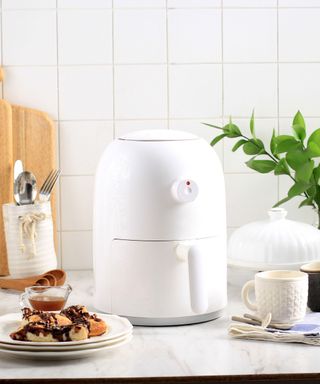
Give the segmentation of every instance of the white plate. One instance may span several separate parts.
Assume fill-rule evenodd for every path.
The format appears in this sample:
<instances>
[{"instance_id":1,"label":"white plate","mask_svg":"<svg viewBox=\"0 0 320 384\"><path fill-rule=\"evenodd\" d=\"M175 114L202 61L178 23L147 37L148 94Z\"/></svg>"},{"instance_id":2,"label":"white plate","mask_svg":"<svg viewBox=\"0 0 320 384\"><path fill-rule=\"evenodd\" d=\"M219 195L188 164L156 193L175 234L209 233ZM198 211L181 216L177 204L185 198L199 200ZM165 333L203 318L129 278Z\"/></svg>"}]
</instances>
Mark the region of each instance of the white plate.
<instances>
[{"instance_id":1,"label":"white plate","mask_svg":"<svg viewBox=\"0 0 320 384\"><path fill-rule=\"evenodd\" d=\"M110 345L116 344L121 342L130 336L132 336L132 332L130 332L125 335L115 339L98 342L93 343L89 344L71 345L66 345L62 348L59 346L43 346L42 343L38 343L36 346L30 345L22 345L12 344L0 343L0 349L5 349L25 351L41 352L43 351L60 353L62 351L72 351L99 348Z\"/></svg>"},{"instance_id":2,"label":"white plate","mask_svg":"<svg viewBox=\"0 0 320 384\"><path fill-rule=\"evenodd\" d=\"M61 347L73 345L88 344L109 340L115 339L125 335L132 331L132 324L126 318L120 317L116 315L110 315L98 313L97 312L97 316L104 320L109 328L108 333L100 336L92 337L88 339L79 341L55 342L41 342L41 346L57 346ZM21 322L21 313L13 313L0 316L0 343L4 344L29 345L39 346L39 342L35 342L12 340L9 335L16 330L17 330Z\"/></svg>"},{"instance_id":3,"label":"white plate","mask_svg":"<svg viewBox=\"0 0 320 384\"><path fill-rule=\"evenodd\" d=\"M32 360L58 360L75 359L84 358L96 353L113 350L130 342L133 336L131 335L120 342L98 348L94 348L81 350L71 351L64 351L60 350L56 352L42 351L41 353L32 351L22 351L0 348L0 352L9 356L25 359Z\"/></svg>"}]
</instances>

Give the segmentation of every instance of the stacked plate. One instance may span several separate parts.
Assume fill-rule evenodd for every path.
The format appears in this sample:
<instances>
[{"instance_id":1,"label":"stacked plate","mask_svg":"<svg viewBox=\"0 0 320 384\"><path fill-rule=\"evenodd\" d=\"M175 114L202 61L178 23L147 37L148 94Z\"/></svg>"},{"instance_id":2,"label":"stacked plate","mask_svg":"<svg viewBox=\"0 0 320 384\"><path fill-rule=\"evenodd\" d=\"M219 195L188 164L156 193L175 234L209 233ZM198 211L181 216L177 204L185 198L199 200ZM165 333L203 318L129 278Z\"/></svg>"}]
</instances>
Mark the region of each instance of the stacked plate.
<instances>
[{"instance_id":1,"label":"stacked plate","mask_svg":"<svg viewBox=\"0 0 320 384\"><path fill-rule=\"evenodd\" d=\"M82 358L101 351L112 350L128 343L132 338L132 324L125 318L114 315L110 315L97 313L97 316L104 320L108 326L109 331L106 334L80 341L56 342L33 342L12 340L9 336L11 332L17 330L21 322L21 313L13 313L0 316L0 352L9 355L26 359L49 360L60 360Z\"/></svg>"}]
</instances>

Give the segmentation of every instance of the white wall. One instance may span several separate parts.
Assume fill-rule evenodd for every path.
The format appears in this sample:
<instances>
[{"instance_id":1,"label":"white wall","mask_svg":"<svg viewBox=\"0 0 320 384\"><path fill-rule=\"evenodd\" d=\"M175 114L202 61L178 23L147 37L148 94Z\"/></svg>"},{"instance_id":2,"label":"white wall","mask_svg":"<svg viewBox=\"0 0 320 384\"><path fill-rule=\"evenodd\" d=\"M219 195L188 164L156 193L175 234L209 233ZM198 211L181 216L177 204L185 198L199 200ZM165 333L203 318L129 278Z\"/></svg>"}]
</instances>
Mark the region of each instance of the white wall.
<instances>
[{"instance_id":1,"label":"white wall","mask_svg":"<svg viewBox=\"0 0 320 384\"><path fill-rule=\"evenodd\" d=\"M257 131L262 138L270 138L273 127L284 133L290 129L290 120L299 107L306 117L311 129L320 125L320 0L80 0L2 0L1 29L2 36L1 60L6 76L2 92L9 101L47 111L56 122L60 166L63 172L60 185L59 228L62 266L66 268L87 268L91 266L91 227L93 174L99 157L104 148L114 137L132 130L150 128L179 129L194 132L210 140L217 132L200 124L204 121L223 125L230 113L244 131L248 131L248 118L255 107ZM253 173L244 165L245 155L231 152L232 141L228 140L216 147L224 167L226 180L228 224L230 230L250 221L265 218L267 210L280 198L285 196L289 184L287 179ZM308 208L296 209L297 202L289 202L287 206L291 217L307 221L313 218Z\"/></svg>"}]
</instances>

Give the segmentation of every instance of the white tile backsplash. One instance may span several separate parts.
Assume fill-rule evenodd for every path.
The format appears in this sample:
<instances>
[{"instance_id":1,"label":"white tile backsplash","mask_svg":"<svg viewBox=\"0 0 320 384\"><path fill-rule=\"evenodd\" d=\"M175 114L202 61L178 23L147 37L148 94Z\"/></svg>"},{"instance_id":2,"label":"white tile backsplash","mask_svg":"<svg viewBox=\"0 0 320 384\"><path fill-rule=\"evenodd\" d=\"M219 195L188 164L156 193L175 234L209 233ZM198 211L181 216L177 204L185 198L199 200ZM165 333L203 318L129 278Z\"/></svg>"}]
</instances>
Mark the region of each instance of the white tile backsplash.
<instances>
[{"instance_id":1,"label":"white tile backsplash","mask_svg":"<svg viewBox=\"0 0 320 384\"><path fill-rule=\"evenodd\" d=\"M112 64L112 10L99 10L61 10L58 14L58 30L59 56L59 64L63 65L82 64Z\"/></svg>"},{"instance_id":2,"label":"white tile backsplash","mask_svg":"<svg viewBox=\"0 0 320 384\"><path fill-rule=\"evenodd\" d=\"M112 8L112 0L57 0L57 3L59 8L80 9L86 9L105 8Z\"/></svg>"},{"instance_id":3,"label":"white tile backsplash","mask_svg":"<svg viewBox=\"0 0 320 384\"><path fill-rule=\"evenodd\" d=\"M244 117L250 116L254 108L256 117L272 117L277 116L277 64L224 64L224 114L229 117L230 115Z\"/></svg>"},{"instance_id":4,"label":"white tile backsplash","mask_svg":"<svg viewBox=\"0 0 320 384\"><path fill-rule=\"evenodd\" d=\"M211 7L221 7L222 0L168 0L168 7L171 8L192 8Z\"/></svg>"},{"instance_id":5,"label":"white tile backsplash","mask_svg":"<svg viewBox=\"0 0 320 384\"><path fill-rule=\"evenodd\" d=\"M288 64L279 64L279 100L280 116L294 116L297 110L301 110L305 116L319 116L320 101L320 63L309 63L299 64L292 63Z\"/></svg>"},{"instance_id":6,"label":"white tile backsplash","mask_svg":"<svg viewBox=\"0 0 320 384\"><path fill-rule=\"evenodd\" d=\"M251 174L225 174L227 207L227 225L231 227L236 227L255 221L263 219L267 217L267 212L278 200L278 179L272 174L260 174L255 173Z\"/></svg>"},{"instance_id":7,"label":"white tile backsplash","mask_svg":"<svg viewBox=\"0 0 320 384\"><path fill-rule=\"evenodd\" d=\"M63 196L61 203L61 231L71 231L92 230L92 214L93 192L93 184L94 180L93 176L87 176L83 175L81 176L61 176L60 180L61 186L61 196Z\"/></svg>"},{"instance_id":8,"label":"white tile backsplash","mask_svg":"<svg viewBox=\"0 0 320 384\"><path fill-rule=\"evenodd\" d=\"M92 231L68 231L66 232L62 232L62 268L68 270L73 269L77 270L86 269L91 269L93 265L92 260Z\"/></svg>"},{"instance_id":9,"label":"white tile backsplash","mask_svg":"<svg viewBox=\"0 0 320 384\"><path fill-rule=\"evenodd\" d=\"M55 9L56 7L56 0L27 0L29 1L23 0L2 0L2 9L6 10L7 9Z\"/></svg>"},{"instance_id":10,"label":"white tile backsplash","mask_svg":"<svg viewBox=\"0 0 320 384\"><path fill-rule=\"evenodd\" d=\"M257 134L268 146L273 128L285 134L290 133L292 117L299 108L305 116L309 132L320 126L320 49L318 45L320 8L320 0L12 0L2 0L0 59L5 71L5 77L0 92L10 102L45 111L56 121L57 159L63 173L60 183L57 187L59 242L59 261L65 269L86 269L92 267L92 208L94 173L101 154L112 139L140 129L173 129L184 130L198 135L209 142L220 132L200 123L205 122L220 126L226 123L230 114L245 134L249 134L249 117L255 107ZM214 147L224 168L227 194L228 233L248 222L265 218L269 208L286 195L291 182L289 177L257 174L243 164L250 158L240 150L234 153L230 151L236 140L225 139ZM298 198L284 204L288 211L288 218L309 222L314 220L313 212L308 208L298 209Z\"/></svg>"},{"instance_id":11,"label":"white tile backsplash","mask_svg":"<svg viewBox=\"0 0 320 384\"><path fill-rule=\"evenodd\" d=\"M159 119L161 120L119 120L115 121L115 137L117 138L137 130L158 129L167 129L168 127L168 122L167 120L163 120Z\"/></svg>"},{"instance_id":12,"label":"white tile backsplash","mask_svg":"<svg viewBox=\"0 0 320 384\"><path fill-rule=\"evenodd\" d=\"M227 8L228 7L238 7L236 8L246 7L244 8L251 7L258 8L277 7L277 0L222 0L223 2L223 6Z\"/></svg>"},{"instance_id":13,"label":"white tile backsplash","mask_svg":"<svg viewBox=\"0 0 320 384\"><path fill-rule=\"evenodd\" d=\"M4 97L6 99L11 103L23 105L30 108L39 109L47 112L49 116L55 120L58 118L58 106L57 100L58 96L57 77L57 70L53 67L33 67L9 67L5 68Z\"/></svg>"},{"instance_id":14,"label":"white tile backsplash","mask_svg":"<svg viewBox=\"0 0 320 384\"><path fill-rule=\"evenodd\" d=\"M226 9L224 12L223 26L224 46L224 60L227 62L275 62L277 59L277 9ZM236 34L235 32L236 25Z\"/></svg>"},{"instance_id":15,"label":"white tile backsplash","mask_svg":"<svg viewBox=\"0 0 320 384\"><path fill-rule=\"evenodd\" d=\"M105 148L113 139L113 125L111 121L81 121L71 122L64 121L60 123L60 142L61 140L60 151L61 167L63 175L93 175L97 166L99 160Z\"/></svg>"},{"instance_id":16,"label":"white tile backsplash","mask_svg":"<svg viewBox=\"0 0 320 384\"><path fill-rule=\"evenodd\" d=\"M168 40L169 62L174 63L197 63L216 62L221 61L222 50L221 47L221 10L215 9L176 9L168 11ZM206 38L211 35L210 39Z\"/></svg>"},{"instance_id":17,"label":"white tile backsplash","mask_svg":"<svg viewBox=\"0 0 320 384\"><path fill-rule=\"evenodd\" d=\"M302 9L279 9L279 59L282 61L296 61L301 62L316 61L320 61L320 48L319 43L320 29L320 25L318 21L320 17L320 9Z\"/></svg>"},{"instance_id":18,"label":"white tile backsplash","mask_svg":"<svg viewBox=\"0 0 320 384\"><path fill-rule=\"evenodd\" d=\"M59 68L59 108L61 120L94 120L113 119L113 91L112 66L65 66Z\"/></svg>"},{"instance_id":19,"label":"white tile backsplash","mask_svg":"<svg viewBox=\"0 0 320 384\"><path fill-rule=\"evenodd\" d=\"M113 0L114 8L165 8L166 4L166 0Z\"/></svg>"},{"instance_id":20,"label":"white tile backsplash","mask_svg":"<svg viewBox=\"0 0 320 384\"><path fill-rule=\"evenodd\" d=\"M170 118L177 118L212 117L221 116L222 110L222 91L221 64L191 64L189 65L170 65L169 70L169 110Z\"/></svg>"},{"instance_id":21,"label":"white tile backsplash","mask_svg":"<svg viewBox=\"0 0 320 384\"><path fill-rule=\"evenodd\" d=\"M166 63L166 11L159 9L138 10L134 9L126 10L114 10L114 45L115 63ZM132 41L130 45L127 44L128 40Z\"/></svg>"},{"instance_id":22,"label":"white tile backsplash","mask_svg":"<svg viewBox=\"0 0 320 384\"><path fill-rule=\"evenodd\" d=\"M167 70L165 65L119 65L115 67L114 79L115 83L115 117L118 119L162 119L167 117Z\"/></svg>"},{"instance_id":23,"label":"white tile backsplash","mask_svg":"<svg viewBox=\"0 0 320 384\"><path fill-rule=\"evenodd\" d=\"M53 10L30 11L19 10L15 11L3 11L2 16L3 65L55 65L57 60L56 22L56 12Z\"/></svg>"}]
</instances>

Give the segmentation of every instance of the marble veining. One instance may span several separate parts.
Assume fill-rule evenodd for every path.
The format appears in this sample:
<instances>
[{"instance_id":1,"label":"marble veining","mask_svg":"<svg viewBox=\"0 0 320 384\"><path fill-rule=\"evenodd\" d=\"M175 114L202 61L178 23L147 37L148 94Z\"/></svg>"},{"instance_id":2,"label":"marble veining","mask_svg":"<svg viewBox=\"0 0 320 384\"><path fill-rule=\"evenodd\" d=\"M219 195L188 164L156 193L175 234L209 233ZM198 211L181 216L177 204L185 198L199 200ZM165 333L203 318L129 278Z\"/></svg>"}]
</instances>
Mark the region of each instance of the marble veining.
<instances>
[{"instance_id":1,"label":"marble veining","mask_svg":"<svg viewBox=\"0 0 320 384\"><path fill-rule=\"evenodd\" d=\"M1 379L10 378L45 378L110 377L186 376L195 375L222 375L276 373L311 373L319 371L320 348L306 345L238 340L233 340L228 337L227 330L231 314L241 314L246 311L244 305L240 302L240 290L229 286L229 302L225 316L213 321L202 324L170 327L134 327L134 336L131 343L113 351L106 351L84 359L60 361L35 361L12 358L0 353L0 375ZM68 273L68 281L73 288L69 303L74 304L81 303L87 305L88 309L94 311L92 304L93 280L91 271L73 271ZM0 315L19 311L19 295L10 291L0 290Z\"/></svg>"}]
</instances>

